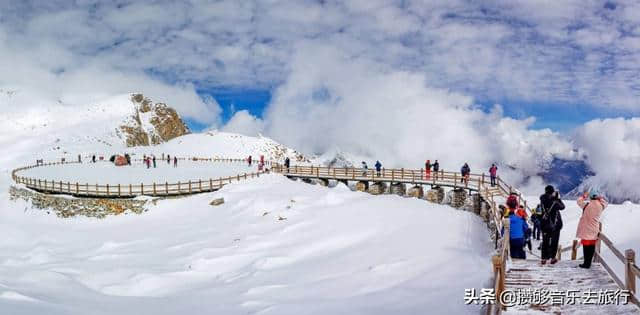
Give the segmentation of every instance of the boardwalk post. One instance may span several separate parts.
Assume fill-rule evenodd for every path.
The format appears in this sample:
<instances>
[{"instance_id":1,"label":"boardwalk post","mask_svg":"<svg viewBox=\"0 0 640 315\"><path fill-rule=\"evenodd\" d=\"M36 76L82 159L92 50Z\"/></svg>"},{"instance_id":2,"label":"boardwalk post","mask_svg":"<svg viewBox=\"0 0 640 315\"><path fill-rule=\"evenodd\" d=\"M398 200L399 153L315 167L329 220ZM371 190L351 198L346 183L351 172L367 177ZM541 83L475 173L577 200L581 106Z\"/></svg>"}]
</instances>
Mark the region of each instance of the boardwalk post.
<instances>
[{"instance_id":1,"label":"boardwalk post","mask_svg":"<svg viewBox=\"0 0 640 315\"><path fill-rule=\"evenodd\" d=\"M485 175L486 174L482 173L481 182L483 185L485 182Z\"/></svg>"},{"instance_id":2,"label":"boardwalk post","mask_svg":"<svg viewBox=\"0 0 640 315\"><path fill-rule=\"evenodd\" d=\"M129 184L129 195L133 195L132 190L132 184Z\"/></svg>"},{"instance_id":3,"label":"boardwalk post","mask_svg":"<svg viewBox=\"0 0 640 315\"><path fill-rule=\"evenodd\" d=\"M78 182L75 183L76 187L76 194L79 194L79 186Z\"/></svg>"},{"instance_id":4,"label":"boardwalk post","mask_svg":"<svg viewBox=\"0 0 640 315\"><path fill-rule=\"evenodd\" d=\"M106 193L108 197L109 195L109 185L107 182L106 187ZM98 190L96 187L96 191L98 191ZM97 185L95 186L97 187Z\"/></svg>"},{"instance_id":5,"label":"boardwalk post","mask_svg":"<svg viewBox=\"0 0 640 315\"><path fill-rule=\"evenodd\" d=\"M210 190L213 190L213 185L211 177L209 180L209 186Z\"/></svg>"},{"instance_id":6,"label":"boardwalk post","mask_svg":"<svg viewBox=\"0 0 640 315\"><path fill-rule=\"evenodd\" d=\"M117 189L118 193L118 197L122 196L121 195L121 184L118 184L118 188Z\"/></svg>"},{"instance_id":7,"label":"boardwalk post","mask_svg":"<svg viewBox=\"0 0 640 315\"><path fill-rule=\"evenodd\" d=\"M636 279L635 275L632 270L632 269L635 264L635 251L632 249L627 249L625 252L626 263L625 264L625 274L626 282L625 280L626 289L630 291L634 294L636 293Z\"/></svg>"},{"instance_id":8,"label":"boardwalk post","mask_svg":"<svg viewBox=\"0 0 640 315\"><path fill-rule=\"evenodd\" d=\"M598 238L596 242L596 246L595 251L597 255L594 255L594 261L598 261L600 256L601 250L600 252L601 246L600 234L602 231L602 224L603 223L599 222L599 229Z\"/></svg>"},{"instance_id":9,"label":"boardwalk post","mask_svg":"<svg viewBox=\"0 0 640 315\"><path fill-rule=\"evenodd\" d=\"M143 183L140 184L141 190L141 195L145 194L144 193L144 187Z\"/></svg>"},{"instance_id":10,"label":"boardwalk post","mask_svg":"<svg viewBox=\"0 0 640 315\"><path fill-rule=\"evenodd\" d=\"M202 191L202 180L199 180L198 187L199 191Z\"/></svg>"},{"instance_id":11,"label":"boardwalk post","mask_svg":"<svg viewBox=\"0 0 640 315\"><path fill-rule=\"evenodd\" d=\"M502 293L504 280L503 275L502 257L499 255L492 256L492 261L494 272L495 277L498 278L499 276L499 281L495 281L495 286L494 290L496 298L496 304L501 310L502 304L500 300L500 297Z\"/></svg>"},{"instance_id":12,"label":"boardwalk post","mask_svg":"<svg viewBox=\"0 0 640 315\"><path fill-rule=\"evenodd\" d=\"M71 191L71 188L69 180L67 183L67 191L70 195Z\"/></svg>"},{"instance_id":13,"label":"boardwalk post","mask_svg":"<svg viewBox=\"0 0 640 315\"><path fill-rule=\"evenodd\" d=\"M576 260L577 258L577 254L578 240L575 240L574 238L572 245L571 260Z\"/></svg>"},{"instance_id":14,"label":"boardwalk post","mask_svg":"<svg viewBox=\"0 0 640 315\"><path fill-rule=\"evenodd\" d=\"M154 180L153 185L153 196L157 195L156 194L156 184Z\"/></svg>"},{"instance_id":15,"label":"boardwalk post","mask_svg":"<svg viewBox=\"0 0 640 315\"><path fill-rule=\"evenodd\" d=\"M192 184L191 180L189 180L188 185L189 194L193 193L192 192L192 187L191 183Z\"/></svg>"},{"instance_id":16,"label":"boardwalk post","mask_svg":"<svg viewBox=\"0 0 640 315\"><path fill-rule=\"evenodd\" d=\"M392 169L392 174L391 175L392 183L394 181L395 173L394 171L396 170Z\"/></svg>"},{"instance_id":17,"label":"boardwalk post","mask_svg":"<svg viewBox=\"0 0 640 315\"><path fill-rule=\"evenodd\" d=\"M454 189L456 188L457 184L457 173L454 173Z\"/></svg>"},{"instance_id":18,"label":"boardwalk post","mask_svg":"<svg viewBox=\"0 0 640 315\"><path fill-rule=\"evenodd\" d=\"M178 181L178 194L180 194L181 183L182 182Z\"/></svg>"},{"instance_id":19,"label":"boardwalk post","mask_svg":"<svg viewBox=\"0 0 640 315\"><path fill-rule=\"evenodd\" d=\"M401 179L404 179L404 168L401 168Z\"/></svg>"},{"instance_id":20,"label":"boardwalk post","mask_svg":"<svg viewBox=\"0 0 640 315\"><path fill-rule=\"evenodd\" d=\"M168 195L169 193L168 186L168 182L165 182L165 194Z\"/></svg>"}]
</instances>

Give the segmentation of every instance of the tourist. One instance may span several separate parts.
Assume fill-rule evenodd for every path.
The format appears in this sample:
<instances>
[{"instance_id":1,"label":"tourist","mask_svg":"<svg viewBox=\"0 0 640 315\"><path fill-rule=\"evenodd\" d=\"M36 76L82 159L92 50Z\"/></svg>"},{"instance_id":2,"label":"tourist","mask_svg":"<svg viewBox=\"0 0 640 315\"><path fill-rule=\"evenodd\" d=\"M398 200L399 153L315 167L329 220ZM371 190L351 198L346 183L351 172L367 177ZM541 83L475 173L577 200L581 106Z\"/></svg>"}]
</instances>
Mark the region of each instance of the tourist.
<instances>
[{"instance_id":1,"label":"tourist","mask_svg":"<svg viewBox=\"0 0 640 315\"><path fill-rule=\"evenodd\" d=\"M167 154L167 164L170 165L170 160L171 162L170 156L171 155Z\"/></svg>"},{"instance_id":2,"label":"tourist","mask_svg":"<svg viewBox=\"0 0 640 315\"><path fill-rule=\"evenodd\" d=\"M252 164L252 157L250 154L247 159L248 163L248 166L251 166Z\"/></svg>"},{"instance_id":3,"label":"tourist","mask_svg":"<svg viewBox=\"0 0 640 315\"><path fill-rule=\"evenodd\" d=\"M531 216L531 221L533 224L533 235L532 235L536 240L540 240L541 231L540 228L540 222L542 214L541 206L539 204L533 211L532 215Z\"/></svg>"},{"instance_id":4,"label":"tourist","mask_svg":"<svg viewBox=\"0 0 640 315\"><path fill-rule=\"evenodd\" d=\"M565 205L559 197L559 193L555 190L553 186L549 185L545 187L545 193L539 197L542 210L541 227L543 234L541 248L541 263L542 265L546 264L547 260L551 259L550 263L554 265L557 261L556 257L560 234L563 224L560 211L565 209Z\"/></svg>"},{"instance_id":5,"label":"tourist","mask_svg":"<svg viewBox=\"0 0 640 315\"><path fill-rule=\"evenodd\" d=\"M468 184L469 177L470 173L470 168L466 162L462 167L461 170L462 179L461 177L461 183L463 182L467 184Z\"/></svg>"},{"instance_id":6,"label":"tourist","mask_svg":"<svg viewBox=\"0 0 640 315\"><path fill-rule=\"evenodd\" d=\"M438 178L439 164L438 160L434 160L436 161L434 162L432 167L433 169L434 174L436 181Z\"/></svg>"},{"instance_id":7,"label":"tourist","mask_svg":"<svg viewBox=\"0 0 640 315\"><path fill-rule=\"evenodd\" d=\"M173 163L173 167L176 168L177 168L178 160L176 156L174 156Z\"/></svg>"},{"instance_id":8,"label":"tourist","mask_svg":"<svg viewBox=\"0 0 640 315\"><path fill-rule=\"evenodd\" d=\"M431 168L432 166L430 160L426 160L425 165L425 179L428 180L430 179Z\"/></svg>"},{"instance_id":9,"label":"tourist","mask_svg":"<svg viewBox=\"0 0 640 315\"><path fill-rule=\"evenodd\" d=\"M493 188L496 184L497 172L498 167L494 164L493 163L489 170L490 175L491 185Z\"/></svg>"},{"instance_id":10,"label":"tourist","mask_svg":"<svg viewBox=\"0 0 640 315\"><path fill-rule=\"evenodd\" d=\"M526 259L526 252L524 251L526 231L529 228L525 220L516 214L513 208L510 208L509 211L509 241L511 258L518 259Z\"/></svg>"},{"instance_id":11,"label":"tourist","mask_svg":"<svg viewBox=\"0 0 640 315\"><path fill-rule=\"evenodd\" d=\"M156 168L156 158L154 154L152 161L153 161L153 168Z\"/></svg>"},{"instance_id":12,"label":"tourist","mask_svg":"<svg viewBox=\"0 0 640 315\"><path fill-rule=\"evenodd\" d=\"M375 164L376 173L379 178L381 175L381 167L382 165L378 159Z\"/></svg>"},{"instance_id":13,"label":"tourist","mask_svg":"<svg viewBox=\"0 0 640 315\"><path fill-rule=\"evenodd\" d=\"M602 197L596 189L592 188L589 192L586 192L578 198L577 203L580 208L583 209L582 214L577 229L576 237L580 239L583 249L584 262L579 267L588 269L591 265L592 260L595 252L595 248L598 237L599 231L600 216L609 203ZM590 199L587 201L584 199Z\"/></svg>"},{"instance_id":14,"label":"tourist","mask_svg":"<svg viewBox=\"0 0 640 315\"><path fill-rule=\"evenodd\" d=\"M92 155L92 163L96 163L96 156L94 155Z\"/></svg>"},{"instance_id":15,"label":"tourist","mask_svg":"<svg viewBox=\"0 0 640 315\"><path fill-rule=\"evenodd\" d=\"M289 173L290 164L290 160L289 157L286 157L284 163L285 169L286 167L286 172Z\"/></svg>"},{"instance_id":16,"label":"tourist","mask_svg":"<svg viewBox=\"0 0 640 315\"><path fill-rule=\"evenodd\" d=\"M149 157L146 157L145 160L145 162L148 170L150 167L151 162Z\"/></svg>"},{"instance_id":17,"label":"tourist","mask_svg":"<svg viewBox=\"0 0 640 315\"><path fill-rule=\"evenodd\" d=\"M365 161L362 161L362 167L361 165L362 171L362 176L365 176L366 177L368 171L368 167Z\"/></svg>"}]
</instances>

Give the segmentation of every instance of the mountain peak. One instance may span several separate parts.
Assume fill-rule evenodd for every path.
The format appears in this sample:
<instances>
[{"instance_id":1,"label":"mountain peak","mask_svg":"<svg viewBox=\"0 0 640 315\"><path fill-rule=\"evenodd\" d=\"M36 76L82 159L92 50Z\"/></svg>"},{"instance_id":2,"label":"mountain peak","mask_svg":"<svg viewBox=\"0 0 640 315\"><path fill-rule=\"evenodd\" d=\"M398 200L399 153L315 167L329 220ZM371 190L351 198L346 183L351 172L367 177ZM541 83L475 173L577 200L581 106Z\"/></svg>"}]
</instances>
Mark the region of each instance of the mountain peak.
<instances>
[{"instance_id":1,"label":"mountain peak","mask_svg":"<svg viewBox=\"0 0 640 315\"><path fill-rule=\"evenodd\" d=\"M139 146L145 146L159 144L180 136L191 133L190 131L175 109L172 108L164 103L155 103L149 98L140 93L133 93L130 98L135 110L132 116L126 118L122 125L118 126L118 132L123 136L128 147Z\"/></svg>"}]
</instances>

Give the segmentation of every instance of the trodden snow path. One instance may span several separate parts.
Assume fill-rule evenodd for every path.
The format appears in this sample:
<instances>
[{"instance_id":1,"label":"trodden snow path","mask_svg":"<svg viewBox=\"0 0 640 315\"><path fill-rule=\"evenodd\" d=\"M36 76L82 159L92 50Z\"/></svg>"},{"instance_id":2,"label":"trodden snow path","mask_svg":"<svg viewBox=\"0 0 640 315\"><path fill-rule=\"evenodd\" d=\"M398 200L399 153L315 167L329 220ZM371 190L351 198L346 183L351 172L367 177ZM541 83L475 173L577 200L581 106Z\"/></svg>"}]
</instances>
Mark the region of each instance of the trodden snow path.
<instances>
[{"instance_id":1,"label":"trodden snow path","mask_svg":"<svg viewBox=\"0 0 640 315\"><path fill-rule=\"evenodd\" d=\"M574 260L560 261L553 265L541 265L538 259L515 259L511 261L510 267L506 274L505 288L515 293L519 290L529 290L534 291L544 289L550 292L561 292L563 296L561 305L525 303L507 308L506 312L511 313L590 314L639 314L640 312L634 304L619 305L614 304L604 305L598 302L597 294L593 304L584 304L587 292L599 292L608 290L615 291L619 288L600 263L593 263L590 269L585 269L577 267L581 260ZM569 291L575 292L576 299L574 304L568 304L566 296Z\"/></svg>"}]
</instances>

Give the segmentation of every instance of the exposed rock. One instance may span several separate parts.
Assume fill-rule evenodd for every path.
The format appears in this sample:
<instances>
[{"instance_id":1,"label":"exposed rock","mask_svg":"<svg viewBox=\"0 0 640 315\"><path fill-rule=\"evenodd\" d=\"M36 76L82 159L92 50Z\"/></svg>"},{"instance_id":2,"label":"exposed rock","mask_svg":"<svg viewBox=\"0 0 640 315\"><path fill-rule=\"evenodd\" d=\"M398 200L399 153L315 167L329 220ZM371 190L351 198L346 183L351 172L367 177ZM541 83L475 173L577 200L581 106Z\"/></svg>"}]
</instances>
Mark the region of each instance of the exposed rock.
<instances>
[{"instance_id":1,"label":"exposed rock","mask_svg":"<svg viewBox=\"0 0 640 315\"><path fill-rule=\"evenodd\" d=\"M419 198L423 198L424 194L424 191L422 186L418 185L411 187L408 191L407 195L411 197Z\"/></svg>"},{"instance_id":2,"label":"exposed rock","mask_svg":"<svg viewBox=\"0 0 640 315\"><path fill-rule=\"evenodd\" d=\"M120 131L124 134L127 146L147 146L153 144L158 144L189 133L189 129L174 109L163 103L153 103L150 99L146 98L141 94L133 94L131 100L134 105L135 112L124 124L119 127Z\"/></svg>"},{"instance_id":3,"label":"exposed rock","mask_svg":"<svg viewBox=\"0 0 640 315\"><path fill-rule=\"evenodd\" d=\"M386 192L387 188L387 184L383 182L377 182L369 186L368 192L371 194L376 195L384 194Z\"/></svg>"},{"instance_id":4,"label":"exposed rock","mask_svg":"<svg viewBox=\"0 0 640 315\"><path fill-rule=\"evenodd\" d=\"M450 192L452 193L451 200L451 206L455 208L460 208L464 206L467 200L467 191L463 189L454 189L454 190Z\"/></svg>"},{"instance_id":5,"label":"exposed rock","mask_svg":"<svg viewBox=\"0 0 640 315\"><path fill-rule=\"evenodd\" d=\"M442 187L437 186L427 191L427 194L426 199L431 202L436 203L442 203L444 199L445 195L444 190Z\"/></svg>"},{"instance_id":6,"label":"exposed rock","mask_svg":"<svg viewBox=\"0 0 640 315\"><path fill-rule=\"evenodd\" d=\"M406 193L406 185L403 183L394 183L390 185L390 192L391 194L395 194L400 196L404 196Z\"/></svg>"},{"instance_id":7,"label":"exposed rock","mask_svg":"<svg viewBox=\"0 0 640 315\"><path fill-rule=\"evenodd\" d=\"M365 181L358 181L355 186L356 190L359 191L366 192L369 187L369 183Z\"/></svg>"},{"instance_id":8,"label":"exposed rock","mask_svg":"<svg viewBox=\"0 0 640 315\"><path fill-rule=\"evenodd\" d=\"M143 200L123 199L85 198L74 198L44 194L23 188L19 188L12 186L10 189L10 200L22 199L31 203L32 207L38 209L50 209L59 217L65 218L80 215L90 217L104 218L108 215L115 215L131 213L139 214L147 211L145 206L147 201Z\"/></svg>"},{"instance_id":9,"label":"exposed rock","mask_svg":"<svg viewBox=\"0 0 640 315\"><path fill-rule=\"evenodd\" d=\"M209 205L216 206L223 204L225 202L224 199L225 198L217 198L213 200L209 203L211 204Z\"/></svg>"}]
</instances>

